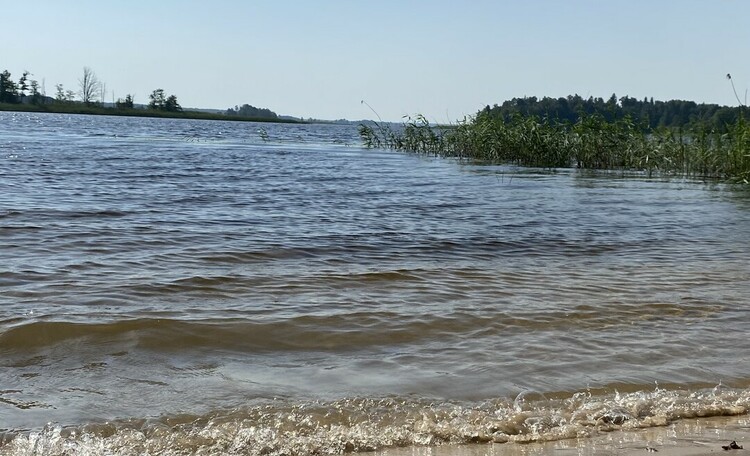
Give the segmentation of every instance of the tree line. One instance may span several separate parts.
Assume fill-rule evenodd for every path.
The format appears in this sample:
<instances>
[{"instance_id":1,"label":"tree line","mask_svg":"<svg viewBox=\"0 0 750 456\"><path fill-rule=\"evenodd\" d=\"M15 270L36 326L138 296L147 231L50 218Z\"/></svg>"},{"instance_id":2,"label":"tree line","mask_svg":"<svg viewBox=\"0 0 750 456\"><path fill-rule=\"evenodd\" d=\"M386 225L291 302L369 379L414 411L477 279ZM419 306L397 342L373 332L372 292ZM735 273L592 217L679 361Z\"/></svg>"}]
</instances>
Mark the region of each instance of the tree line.
<instances>
[{"instance_id":1,"label":"tree line","mask_svg":"<svg viewBox=\"0 0 750 456\"><path fill-rule=\"evenodd\" d=\"M112 109L105 106L106 85L90 67L84 67L75 90L67 89L61 84L55 84L54 97L47 96L44 84L35 79L31 79L32 74L26 70L16 81L7 69L0 74L0 104L21 105L32 105L44 110L53 110L57 112L78 112L83 108L90 113L106 113L97 111L99 108L107 110ZM123 98L119 98L111 105L119 114L132 115L142 112L129 112L144 107L148 110L170 114L184 112L175 94L168 95L161 87L151 92L146 105L136 105L134 94L128 94ZM258 108L244 103L217 114L210 113L215 116L227 116L247 120L261 120L282 121L276 113L266 108Z\"/></svg>"},{"instance_id":2,"label":"tree line","mask_svg":"<svg viewBox=\"0 0 750 456\"><path fill-rule=\"evenodd\" d=\"M486 106L477 115L492 118L501 118L507 122L515 116L531 116L565 123L574 124L591 115L601 116L608 123L629 118L645 131L653 130L661 127L672 128L688 127L693 128L699 127L713 130L724 131L728 125L734 125L740 116L743 107L731 107L680 100L656 101L652 97L641 100L628 96L618 97L614 93L607 99L590 97L585 99L577 94L558 98L544 97L540 99L534 96L530 97L514 98L499 105Z\"/></svg>"},{"instance_id":3,"label":"tree line","mask_svg":"<svg viewBox=\"0 0 750 456\"><path fill-rule=\"evenodd\" d=\"M98 78L95 72L90 67L84 67L82 74L78 81L77 90L66 90L63 84L55 84L55 98L46 95L44 84L40 84L38 80L28 78L33 75L28 71L24 71L21 77L16 81L7 69L0 73L0 103L11 104L29 104L38 106L52 104L73 104L78 103L88 106L105 106L106 84ZM166 112L183 112L176 95L166 95L163 89L159 88L154 90L149 96L149 103L146 105L147 109ZM134 95L128 94L123 98L118 98L114 103L115 109L135 109Z\"/></svg>"},{"instance_id":4,"label":"tree line","mask_svg":"<svg viewBox=\"0 0 750 456\"><path fill-rule=\"evenodd\" d=\"M277 119L278 115L274 112L266 108L257 108L248 104L244 104L241 106L236 106L233 108L229 108L225 113L226 115L231 116L236 116L250 118L256 118Z\"/></svg>"},{"instance_id":5,"label":"tree line","mask_svg":"<svg viewBox=\"0 0 750 456\"><path fill-rule=\"evenodd\" d=\"M0 75L0 103L20 103L29 95L31 98L30 102L35 103L41 102L42 94L40 87L38 80L29 80L30 72L24 71L18 82L14 81L10 72L6 68Z\"/></svg>"}]
</instances>

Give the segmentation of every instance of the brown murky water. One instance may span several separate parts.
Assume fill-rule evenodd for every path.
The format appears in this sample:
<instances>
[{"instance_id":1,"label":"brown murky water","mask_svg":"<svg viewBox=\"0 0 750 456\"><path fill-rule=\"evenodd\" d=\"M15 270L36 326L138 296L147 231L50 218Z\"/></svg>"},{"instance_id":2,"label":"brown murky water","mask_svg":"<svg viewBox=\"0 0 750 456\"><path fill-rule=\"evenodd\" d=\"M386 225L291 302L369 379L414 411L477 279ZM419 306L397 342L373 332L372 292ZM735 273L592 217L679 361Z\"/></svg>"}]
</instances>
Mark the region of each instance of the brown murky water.
<instances>
[{"instance_id":1,"label":"brown murky water","mask_svg":"<svg viewBox=\"0 0 750 456\"><path fill-rule=\"evenodd\" d=\"M50 454L68 449L74 454L320 454L400 446L496 440L557 439L610 427L654 425L687 416L743 413L750 404L748 305L750 290L750 191L694 181L666 181L476 165L359 148L354 126L258 124L176 120L0 113L0 454Z\"/></svg>"}]
</instances>

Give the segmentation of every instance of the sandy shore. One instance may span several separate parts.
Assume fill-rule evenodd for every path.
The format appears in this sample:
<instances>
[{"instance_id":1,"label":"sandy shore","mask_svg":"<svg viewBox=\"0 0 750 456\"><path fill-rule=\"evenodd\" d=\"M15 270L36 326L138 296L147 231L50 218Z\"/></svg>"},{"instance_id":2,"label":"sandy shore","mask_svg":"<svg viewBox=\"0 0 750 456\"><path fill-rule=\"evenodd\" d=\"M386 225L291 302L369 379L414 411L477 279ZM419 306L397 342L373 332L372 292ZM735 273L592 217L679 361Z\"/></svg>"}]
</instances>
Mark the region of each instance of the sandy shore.
<instances>
[{"instance_id":1,"label":"sandy shore","mask_svg":"<svg viewBox=\"0 0 750 456\"><path fill-rule=\"evenodd\" d=\"M436 447L423 447L388 449L366 454L372 456L524 456L529 455L552 456L581 456L604 455L633 456L637 455L656 454L667 456L688 456L721 455L738 456L750 453L750 416L683 420L667 426L637 430L609 432L592 438L567 440L542 443L518 444L514 443L473 445L448 445ZM738 450L723 450L722 445L728 445L733 440L746 449Z\"/></svg>"}]
</instances>

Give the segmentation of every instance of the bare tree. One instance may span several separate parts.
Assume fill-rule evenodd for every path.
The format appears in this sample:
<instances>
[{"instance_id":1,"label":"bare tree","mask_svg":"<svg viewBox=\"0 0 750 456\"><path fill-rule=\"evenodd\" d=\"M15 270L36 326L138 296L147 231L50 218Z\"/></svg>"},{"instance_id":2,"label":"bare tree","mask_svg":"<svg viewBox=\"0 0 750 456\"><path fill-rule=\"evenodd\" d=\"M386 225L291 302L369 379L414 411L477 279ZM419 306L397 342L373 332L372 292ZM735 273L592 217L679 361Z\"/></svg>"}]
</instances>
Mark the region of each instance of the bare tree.
<instances>
[{"instance_id":1,"label":"bare tree","mask_svg":"<svg viewBox=\"0 0 750 456\"><path fill-rule=\"evenodd\" d=\"M78 80L79 84L79 95L83 103L88 105L97 101L97 97L99 94L101 83L92 69L88 67L83 67L83 76Z\"/></svg>"}]
</instances>

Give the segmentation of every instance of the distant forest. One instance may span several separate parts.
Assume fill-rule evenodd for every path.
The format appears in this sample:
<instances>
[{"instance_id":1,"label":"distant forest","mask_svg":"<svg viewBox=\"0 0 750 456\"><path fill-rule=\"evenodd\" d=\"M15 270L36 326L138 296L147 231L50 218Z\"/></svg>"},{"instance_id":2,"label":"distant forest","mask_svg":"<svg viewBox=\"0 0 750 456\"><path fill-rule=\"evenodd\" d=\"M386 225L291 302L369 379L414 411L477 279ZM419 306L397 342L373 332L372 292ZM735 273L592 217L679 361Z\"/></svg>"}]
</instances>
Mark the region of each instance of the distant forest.
<instances>
[{"instance_id":1,"label":"distant forest","mask_svg":"<svg viewBox=\"0 0 750 456\"><path fill-rule=\"evenodd\" d=\"M274 112L266 108L257 108L248 104L244 104L241 106L235 106L234 108L230 108L224 113L228 116L236 116L248 118L254 118L277 119L278 115Z\"/></svg>"},{"instance_id":2,"label":"distant forest","mask_svg":"<svg viewBox=\"0 0 750 456\"><path fill-rule=\"evenodd\" d=\"M660 127L675 128L681 127L706 128L713 130L724 131L728 125L733 125L739 117L742 107L727 107L714 104L698 104L694 102L680 100L656 101L652 98L640 100L626 96L619 98L614 94L608 99L590 97L585 99L576 94L571 96L556 98L545 97L540 99L533 97L514 98L499 105L487 106L479 112L479 116L501 117L507 121L518 115L539 117L571 124L579 121L581 117L594 114L602 116L608 122L619 120L629 117L644 130L653 130Z\"/></svg>"},{"instance_id":3,"label":"distant forest","mask_svg":"<svg viewBox=\"0 0 750 456\"><path fill-rule=\"evenodd\" d=\"M0 110L24 110L97 114L132 115L143 115L147 110L149 115L160 116L178 114L182 117L201 118L222 118L226 116L233 117L237 120L294 121L290 119L280 119L276 113L266 108L258 108L246 104L218 113L197 113L193 110L184 110L179 103L176 95L167 95L162 88L154 90L149 96L148 105L137 105L134 100L134 95L129 94L110 103L104 102L107 92L105 83L99 79L91 68L85 66L78 82L77 91L64 88L62 84L55 84L55 98L47 96L44 84L35 79L31 79L32 73L25 71L16 81L7 69L0 73Z\"/></svg>"}]
</instances>

